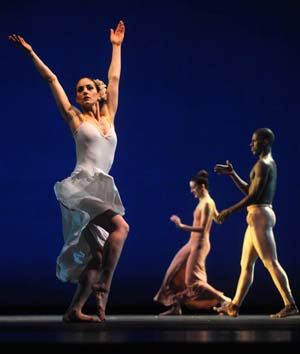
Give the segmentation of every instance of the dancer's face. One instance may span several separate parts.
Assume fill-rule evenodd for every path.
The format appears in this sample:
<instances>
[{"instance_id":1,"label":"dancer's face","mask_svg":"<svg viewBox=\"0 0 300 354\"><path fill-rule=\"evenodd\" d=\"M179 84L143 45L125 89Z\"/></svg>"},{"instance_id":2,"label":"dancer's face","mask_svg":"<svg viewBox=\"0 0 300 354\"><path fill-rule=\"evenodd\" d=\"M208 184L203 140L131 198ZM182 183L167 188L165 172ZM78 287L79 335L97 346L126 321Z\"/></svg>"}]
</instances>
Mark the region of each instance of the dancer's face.
<instances>
[{"instance_id":1,"label":"dancer's face","mask_svg":"<svg viewBox=\"0 0 300 354\"><path fill-rule=\"evenodd\" d=\"M76 102L81 106L94 105L98 101L100 96L95 84L93 81L87 78L81 78L83 79L79 80L76 86Z\"/></svg>"},{"instance_id":2,"label":"dancer's face","mask_svg":"<svg viewBox=\"0 0 300 354\"><path fill-rule=\"evenodd\" d=\"M201 187L197 185L194 181L190 181L190 189L191 193L196 197L194 198L200 198L202 194L201 191Z\"/></svg>"},{"instance_id":3,"label":"dancer's face","mask_svg":"<svg viewBox=\"0 0 300 354\"><path fill-rule=\"evenodd\" d=\"M264 142L264 141L258 134L254 133L252 137L252 139L250 145L251 150L254 156L255 155L260 155L260 154L263 150L265 145Z\"/></svg>"}]
</instances>

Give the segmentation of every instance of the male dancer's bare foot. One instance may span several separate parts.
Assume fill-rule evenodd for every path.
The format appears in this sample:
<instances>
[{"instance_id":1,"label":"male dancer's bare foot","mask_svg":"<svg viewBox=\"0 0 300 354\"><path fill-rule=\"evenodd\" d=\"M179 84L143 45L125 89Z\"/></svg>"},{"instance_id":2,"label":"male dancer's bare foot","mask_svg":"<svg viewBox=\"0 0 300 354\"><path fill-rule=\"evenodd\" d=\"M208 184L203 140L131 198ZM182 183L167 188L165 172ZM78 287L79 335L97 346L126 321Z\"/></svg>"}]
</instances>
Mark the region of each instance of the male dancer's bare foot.
<instances>
[{"instance_id":1,"label":"male dancer's bare foot","mask_svg":"<svg viewBox=\"0 0 300 354\"><path fill-rule=\"evenodd\" d=\"M70 323L81 323L83 322L88 323L86 322L93 323L100 323L101 321L99 317L95 316L86 315L81 312L74 310L70 311L68 311L64 314L63 318L63 322Z\"/></svg>"},{"instance_id":2,"label":"male dancer's bare foot","mask_svg":"<svg viewBox=\"0 0 300 354\"><path fill-rule=\"evenodd\" d=\"M170 309L166 311L159 314L159 316L163 316L176 315L182 315L182 310L180 305L174 304L176 305L172 305Z\"/></svg>"},{"instance_id":3,"label":"male dancer's bare foot","mask_svg":"<svg viewBox=\"0 0 300 354\"><path fill-rule=\"evenodd\" d=\"M106 320L106 315L105 313L107 300L108 296L108 292L107 291L104 287L99 284L94 284L92 287L94 294L96 298L97 304L97 314L102 322Z\"/></svg>"},{"instance_id":4,"label":"male dancer's bare foot","mask_svg":"<svg viewBox=\"0 0 300 354\"><path fill-rule=\"evenodd\" d=\"M271 314L270 317L273 318L282 318L290 316L294 316L299 314L299 311L296 305L294 304L289 304L291 305L286 305L282 310L275 314Z\"/></svg>"}]
</instances>

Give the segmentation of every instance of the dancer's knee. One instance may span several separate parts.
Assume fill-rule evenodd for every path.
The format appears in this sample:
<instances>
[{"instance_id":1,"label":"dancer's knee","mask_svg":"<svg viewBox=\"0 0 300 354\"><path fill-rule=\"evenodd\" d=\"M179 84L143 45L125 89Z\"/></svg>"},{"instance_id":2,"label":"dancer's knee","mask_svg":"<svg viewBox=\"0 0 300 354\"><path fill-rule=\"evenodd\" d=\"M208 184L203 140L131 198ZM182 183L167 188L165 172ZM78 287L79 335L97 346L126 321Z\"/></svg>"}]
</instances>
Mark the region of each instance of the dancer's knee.
<instances>
[{"instance_id":1,"label":"dancer's knee","mask_svg":"<svg viewBox=\"0 0 300 354\"><path fill-rule=\"evenodd\" d=\"M130 228L128 223L124 221L121 225L120 224L117 230L119 234L125 241L126 239Z\"/></svg>"},{"instance_id":2,"label":"dancer's knee","mask_svg":"<svg viewBox=\"0 0 300 354\"><path fill-rule=\"evenodd\" d=\"M249 273L253 273L255 264L254 262L246 262L242 260L241 260L240 264L241 270L242 272Z\"/></svg>"},{"instance_id":3,"label":"dancer's knee","mask_svg":"<svg viewBox=\"0 0 300 354\"><path fill-rule=\"evenodd\" d=\"M273 270L278 268L279 266L279 264L277 260L269 259L262 259L262 261L266 269L270 271L274 271Z\"/></svg>"},{"instance_id":4,"label":"dancer's knee","mask_svg":"<svg viewBox=\"0 0 300 354\"><path fill-rule=\"evenodd\" d=\"M124 222L123 227L123 231L126 236L126 238L130 230L130 227L128 223L126 222Z\"/></svg>"},{"instance_id":5,"label":"dancer's knee","mask_svg":"<svg viewBox=\"0 0 300 354\"><path fill-rule=\"evenodd\" d=\"M123 247L124 242L126 241L129 230L129 225L125 222L121 223L120 223L115 230L110 236L109 238L109 242L114 244L116 246Z\"/></svg>"},{"instance_id":6,"label":"dancer's knee","mask_svg":"<svg viewBox=\"0 0 300 354\"><path fill-rule=\"evenodd\" d=\"M117 228L114 233L115 235L114 239L118 239L119 241L124 242L126 241L129 230L129 224L128 226L127 222L122 222L124 223L119 224Z\"/></svg>"}]
</instances>

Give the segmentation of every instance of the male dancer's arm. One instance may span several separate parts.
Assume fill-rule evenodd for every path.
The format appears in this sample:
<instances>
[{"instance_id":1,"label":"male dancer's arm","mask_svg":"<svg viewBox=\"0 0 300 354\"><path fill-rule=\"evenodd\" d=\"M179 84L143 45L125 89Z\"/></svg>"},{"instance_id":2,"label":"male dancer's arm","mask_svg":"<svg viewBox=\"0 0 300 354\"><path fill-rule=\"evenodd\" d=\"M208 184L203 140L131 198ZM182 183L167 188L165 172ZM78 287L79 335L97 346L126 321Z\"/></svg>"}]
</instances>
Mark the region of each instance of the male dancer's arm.
<instances>
[{"instance_id":1,"label":"male dancer's arm","mask_svg":"<svg viewBox=\"0 0 300 354\"><path fill-rule=\"evenodd\" d=\"M252 173L253 177L250 184L248 188L248 194L241 200L237 203L230 207L221 211L218 217L219 222L223 222L231 214L248 206L248 205L255 204L257 200L259 200L260 196L263 191L268 180L268 172L269 170L266 164L259 160L254 167Z\"/></svg>"},{"instance_id":2,"label":"male dancer's arm","mask_svg":"<svg viewBox=\"0 0 300 354\"><path fill-rule=\"evenodd\" d=\"M219 174L229 175L235 184L240 190L243 194L247 195L248 194L249 184L240 178L234 169L232 164L231 164L229 160L227 160L226 163L226 165L218 164L215 165L214 170L216 172Z\"/></svg>"}]
</instances>

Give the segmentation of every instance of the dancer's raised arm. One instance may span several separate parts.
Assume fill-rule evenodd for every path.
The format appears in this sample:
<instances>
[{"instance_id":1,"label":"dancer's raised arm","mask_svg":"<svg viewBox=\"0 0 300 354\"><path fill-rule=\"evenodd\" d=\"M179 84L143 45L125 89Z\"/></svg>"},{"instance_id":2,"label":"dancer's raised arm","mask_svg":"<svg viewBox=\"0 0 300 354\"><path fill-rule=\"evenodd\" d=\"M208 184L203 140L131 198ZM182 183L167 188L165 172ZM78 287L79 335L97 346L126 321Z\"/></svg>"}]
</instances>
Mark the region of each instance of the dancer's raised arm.
<instances>
[{"instance_id":1,"label":"dancer's raised arm","mask_svg":"<svg viewBox=\"0 0 300 354\"><path fill-rule=\"evenodd\" d=\"M107 104L110 118L113 123L117 109L118 105L119 85L121 72L121 46L124 38L125 32L125 27L124 22L120 20L115 30L110 29L110 39L112 46L112 56L110 66L108 72L107 100Z\"/></svg>"},{"instance_id":2,"label":"dancer's raised arm","mask_svg":"<svg viewBox=\"0 0 300 354\"><path fill-rule=\"evenodd\" d=\"M14 43L19 47L23 49L31 58L37 70L43 79L49 84L57 105L62 116L67 122L72 121L73 118L80 113L78 109L72 106L66 94L57 77L45 63L41 59L36 53L33 49L31 45L22 37L19 35L13 34L9 36L9 40Z\"/></svg>"}]
</instances>

